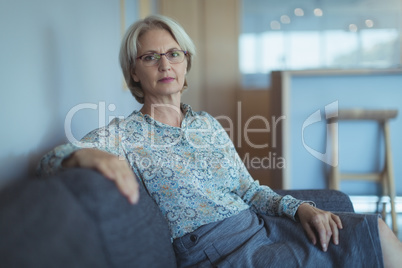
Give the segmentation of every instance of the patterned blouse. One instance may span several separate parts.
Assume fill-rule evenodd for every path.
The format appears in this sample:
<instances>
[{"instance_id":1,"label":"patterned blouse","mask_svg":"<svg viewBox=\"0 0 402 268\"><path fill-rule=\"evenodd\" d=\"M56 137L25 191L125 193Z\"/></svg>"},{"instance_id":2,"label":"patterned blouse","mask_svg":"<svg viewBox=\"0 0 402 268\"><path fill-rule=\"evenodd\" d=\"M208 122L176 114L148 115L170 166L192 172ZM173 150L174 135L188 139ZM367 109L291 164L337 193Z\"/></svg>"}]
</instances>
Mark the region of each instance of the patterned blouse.
<instances>
[{"instance_id":1,"label":"patterned blouse","mask_svg":"<svg viewBox=\"0 0 402 268\"><path fill-rule=\"evenodd\" d=\"M181 108L185 115L181 127L174 127L158 122L151 117L136 110L125 119L114 119L109 125L95 130L86 135L79 143L58 146L43 157L39 165L38 170L41 175L50 175L61 169L61 161L79 148L90 147L97 148L122 157L128 161L138 179L142 182L150 195L158 205L168 223L173 239L180 237L206 224L222 220L249 208L259 213L280 216L285 215L294 220L295 214L299 206L304 202L289 196L281 196L252 178L237 153L234 146L226 132L215 118L204 112L194 112L189 105L182 104Z\"/></svg>"}]
</instances>

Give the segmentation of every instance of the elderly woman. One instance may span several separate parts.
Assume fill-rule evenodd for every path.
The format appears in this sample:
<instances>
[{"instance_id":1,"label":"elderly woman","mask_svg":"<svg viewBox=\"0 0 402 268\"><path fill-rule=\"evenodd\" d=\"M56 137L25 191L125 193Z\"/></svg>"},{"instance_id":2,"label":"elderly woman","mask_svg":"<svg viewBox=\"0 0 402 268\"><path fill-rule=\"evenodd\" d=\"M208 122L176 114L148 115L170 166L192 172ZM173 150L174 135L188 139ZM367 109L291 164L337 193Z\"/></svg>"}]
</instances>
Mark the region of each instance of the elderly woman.
<instances>
[{"instance_id":1,"label":"elderly woman","mask_svg":"<svg viewBox=\"0 0 402 268\"><path fill-rule=\"evenodd\" d=\"M126 82L137 101L143 104L141 111L135 111L123 120L116 119L107 126L93 131L86 135L80 143L62 145L49 152L41 161L39 169L43 175L54 173L63 168L75 167L92 168L114 181L122 193L133 203L138 202L138 180L158 205L168 223L179 266L217 266L255 267L280 266L283 260L292 267L299 266L376 267L396 265L402 255L401 244L384 222L375 215L341 214L337 215L316 208L312 202L301 201L289 196L281 196L251 178L225 131L213 117L205 112L194 112L189 105L181 104L181 93L187 88L186 75L190 69L195 52L194 44L180 25L165 16L151 16L134 24L128 29L121 46L120 61Z\"/></svg>"}]
</instances>

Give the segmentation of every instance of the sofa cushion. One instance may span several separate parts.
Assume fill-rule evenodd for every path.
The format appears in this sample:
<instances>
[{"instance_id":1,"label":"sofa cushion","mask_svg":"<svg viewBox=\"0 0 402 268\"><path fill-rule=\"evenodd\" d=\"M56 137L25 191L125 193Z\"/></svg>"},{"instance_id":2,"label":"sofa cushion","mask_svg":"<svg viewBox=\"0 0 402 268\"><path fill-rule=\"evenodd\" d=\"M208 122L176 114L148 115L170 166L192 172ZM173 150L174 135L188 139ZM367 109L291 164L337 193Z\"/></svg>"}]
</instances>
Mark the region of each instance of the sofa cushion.
<instances>
[{"instance_id":1,"label":"sofa cushion","mask_svg":"<svg viewBox=\"0 0 402 268\"><path fill-rule=\"evenodd\" d=\"M59 180L40 181L34 179L16 182L0 190L0 267L109 267L105 257L97 226L71 194Z\"/></svg>"},{"instance_id":2,"label":"sofa cushion","mask_svg":"<svg viewBox=\"0 0 402 268\"><path fill-rule=\"evenodd\" d=\"M100 229L102 238L109 260L113 267L176 267L176 260L170 238L170 233L166 222L155 202L151 199L142 186L140 189L140 199L138 204L134 205L130 204L127 199L119 192L114 182L107 179L97 172L87 169L69 169L59 175L67 187L98 224Z\"/></svg>"}]
</instances>

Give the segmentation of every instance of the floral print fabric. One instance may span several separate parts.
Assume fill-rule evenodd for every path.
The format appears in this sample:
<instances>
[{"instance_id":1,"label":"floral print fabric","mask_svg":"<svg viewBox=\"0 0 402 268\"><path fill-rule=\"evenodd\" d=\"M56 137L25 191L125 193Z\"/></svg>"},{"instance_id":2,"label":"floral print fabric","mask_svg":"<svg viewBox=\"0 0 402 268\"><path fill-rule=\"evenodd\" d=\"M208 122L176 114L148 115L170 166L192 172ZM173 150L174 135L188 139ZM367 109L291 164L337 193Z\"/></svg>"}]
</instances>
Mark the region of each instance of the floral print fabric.
<instances>
[{"instance_id":1,"label":"floral print fabric","mask_svg":"<svg viewBox=\"0 0 402 268\"><path fill-rule=\"evenodd\" d=\"M77 144L65 144L57 147L42 158L38 170L43 175L49 175L60 170L62 160L78 149L88 147L94 147L120 156L128 161L138 179L143 183L149 194L159 206L168 223L173 239L185 235L203 225L225 219L251 207L255 211L263 214L280 216L285 215L293 219L299 206L303 202L290 196L281 196L252 178L237 153L234 146L229 137L218 121L205 112L194 113L189 105L182 104L181 108L185 114L181 127L174 127L158 122L151 117L136 110L125 119L115 119L107 126L94 130L88 134Z\"/></svg>"}]
</instances>

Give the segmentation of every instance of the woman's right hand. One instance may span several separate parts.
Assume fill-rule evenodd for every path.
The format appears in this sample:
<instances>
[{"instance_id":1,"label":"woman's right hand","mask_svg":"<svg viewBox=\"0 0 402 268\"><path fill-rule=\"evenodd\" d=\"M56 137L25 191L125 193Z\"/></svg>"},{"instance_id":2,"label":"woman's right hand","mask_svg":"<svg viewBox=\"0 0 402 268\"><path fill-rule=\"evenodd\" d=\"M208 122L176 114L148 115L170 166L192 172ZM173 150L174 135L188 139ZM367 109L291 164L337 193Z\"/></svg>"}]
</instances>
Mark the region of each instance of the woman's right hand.
<instances>
[{"instance_id":1,"label":"woman's right hand","mask_svg":"<svg viewBox=\"0 0 402 268\"><path fill-rule=\"evenodd\" d=\"M139 186L134 173L125 159L121 159L117 156L97 149L89 148L85 148L76 151L69 157L62 162L62 167L77 167L88 168L96 170L109 179L115 182L118 188L123 195L127 197L132 204L138 203L139 197Z\"/></svg>"}]
</instances>

